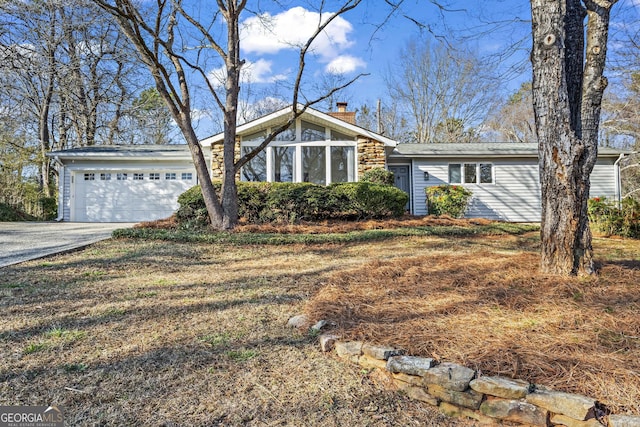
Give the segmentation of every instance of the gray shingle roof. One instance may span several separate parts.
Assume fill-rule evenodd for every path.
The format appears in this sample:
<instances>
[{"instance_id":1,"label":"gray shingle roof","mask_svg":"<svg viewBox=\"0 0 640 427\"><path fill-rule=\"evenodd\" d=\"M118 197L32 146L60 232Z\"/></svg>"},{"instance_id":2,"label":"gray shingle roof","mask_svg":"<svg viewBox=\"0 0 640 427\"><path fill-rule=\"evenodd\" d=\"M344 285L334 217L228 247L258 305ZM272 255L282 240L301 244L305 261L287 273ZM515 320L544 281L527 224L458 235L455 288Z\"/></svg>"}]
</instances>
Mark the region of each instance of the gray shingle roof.
<instances>
[{"instance_id":1,"label":"gray shingle roof","mask_svg":"<svg viewBox=\"0 0 640 427\"><path fill-rule=\"evenodd\" d=\"M474 157L478 156L487 157L538 157L538 147L537 143L507 143L489 142L487 143L412 143L398 144L392 152L391 157ZM617 157L623 152L621 151L609 148L599 148L599 156Z\"/></svg>"}]
</instances>

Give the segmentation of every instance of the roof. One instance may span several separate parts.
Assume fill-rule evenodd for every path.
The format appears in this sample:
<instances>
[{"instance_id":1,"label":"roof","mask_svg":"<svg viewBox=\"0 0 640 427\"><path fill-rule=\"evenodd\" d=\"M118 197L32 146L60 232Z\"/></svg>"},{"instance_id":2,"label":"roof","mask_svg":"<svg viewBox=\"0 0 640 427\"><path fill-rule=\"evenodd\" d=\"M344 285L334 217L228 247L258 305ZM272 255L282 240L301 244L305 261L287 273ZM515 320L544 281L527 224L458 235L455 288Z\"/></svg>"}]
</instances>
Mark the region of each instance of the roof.
<instances>
[{"instance_id":1,"label":"roof","mask_svg":"<svg viewBox=\"0 0 640 427\"><path fill-rule=\"evenodd\" d=\"M187 144L173 144L171 145L102 145L81 147L49 152L47 156L60 159L68 159L81 158L87 160L121 159L126 158L147 159L184 160L191 160L191 154Z\"/></svg>"},{"instance_id":2,"label":"roof","mask_svg":"<svg viewBox=\"0 0 640 427\"><path fill-rule=\"evenodd\" d=\"M392 147L396 146L397 142L389 138L332 116L309 107L305 111L302 115L301 118L310 122L339 130L343 133L363 136L378 141L383 142L385 146ZM292 106L289 106L275 112L238 126L236 132L238 135L254 133L269 127L281 124L287 120L292 111ZM201 141L202 146L208 146L223 141L224 137L224 133L220 133L206 138Z\"/></svg>"},{"instance_id":3,"label":"roof","mask_svg":"<svg viewBox=\"0 0 640 427\"><path fill-rule=\"evenodd\" d=\"M532 143L486 142L488 143L406 143L398 144L389 157L406 157L410 158L423 157L529 157L538 158L538 143ZM602 147L597 150L600 157L617 157L624 152L622 151L610 148L604 148Z\"/></svg>"}]
</instances>

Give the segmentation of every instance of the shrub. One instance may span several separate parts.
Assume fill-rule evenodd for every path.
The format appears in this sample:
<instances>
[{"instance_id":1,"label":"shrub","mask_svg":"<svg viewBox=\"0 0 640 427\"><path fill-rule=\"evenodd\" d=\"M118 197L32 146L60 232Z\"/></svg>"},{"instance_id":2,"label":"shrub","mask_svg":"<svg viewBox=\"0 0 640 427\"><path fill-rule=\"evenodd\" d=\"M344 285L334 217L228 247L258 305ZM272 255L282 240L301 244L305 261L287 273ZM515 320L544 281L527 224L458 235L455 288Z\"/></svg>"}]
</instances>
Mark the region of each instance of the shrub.
<instances>
[{"instance_id":1,"label":"shrub","mask_svg":"<svg viewBox=\"0 0 640 427\"><path fill-rule=\"evenodd\" d=\"M436 186L427 187L425 191L427 196L427 210L430 215L447 215L455 218L459 218L463 216L472 195L471 191L461 186L440 185Z\"/></svg>"},{"instance_id":2,"label":"shrub","mask_svg":"<svg viewBox=\"0 0 640 427\"><path fill-rule=\"evenodd\" d=\"M394 173L385 169L381 168L375 168L366 171L361 178L360 182L366 182L378 184L387 185L393 186L395 182L394 177Z\"/></svg>"},{"instance_id":3,"label":"shrub","mask_svg":"<svg viewBox=\"0 0 640 427\"><path fill-rule=\"evenodd\" d=\"M626 237L636 238L640 237L640 202L630 197L623 199L619 208L616 202L608 200L604 197L595 197L588 200L588 213L592 228L606 235L616 235Z\"/></svg>"},{"instance_id":4,"label":"shrub","mask_svg":"<svg viewBox=\"0 0 640 427\"><path fill-rule=\"evenodd\" d=\"M363 219L402 216L409 195L394 187L366 182L333 184L329 187L310 183L288 183L238 182L239 215L251 223L293 223L305 220L310 221L329 219ZM176 213L176 217L182 228L201 227L209 224L208 215L201 192L200 186L194 186L178 197L180 206ZM219 191L220 183L214 183L215 188Z\"/></svg>"},{"instance_id":5,"label":"shrub","mask_svg":"<svg viewBox=\"0 0 640 427\"><path fill-rule=\"evenodd\" d=\"M339 210L341 215L345 217L354 217L358 219L365 219L391 217L400 217L405 211L405 207L408 202L408 195L398 188L388 185L384 185L367 182L356 182L354 183L345 183L333 184L329 187L334 195L335 200L339 203Z\"/></svg>"}]
</instances>

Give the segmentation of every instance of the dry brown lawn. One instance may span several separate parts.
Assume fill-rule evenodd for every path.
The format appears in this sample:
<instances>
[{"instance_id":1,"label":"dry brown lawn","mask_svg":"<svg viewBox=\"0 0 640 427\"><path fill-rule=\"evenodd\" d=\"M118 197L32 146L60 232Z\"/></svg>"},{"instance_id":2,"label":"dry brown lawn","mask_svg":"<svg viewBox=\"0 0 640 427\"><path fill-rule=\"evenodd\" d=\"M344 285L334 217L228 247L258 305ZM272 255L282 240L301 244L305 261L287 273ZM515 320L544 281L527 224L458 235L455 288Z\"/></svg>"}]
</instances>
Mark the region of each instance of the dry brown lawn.
<instances>
[{"instance_id":1,"label":"dry brown lawn","mask_svg":"<svg viewBox=\"0 0 640 427\"><path fill-rule=\"evenodd\" d=\"M0 269L0 405L59 405L64 409L68 426L395 426L399 425L462 426L462 421L448 420L434 410L379 387L370 380L366 372L320 353L315 335L286 328L288 317L302 312L303 306L336 271L355 268L391 250L410 255L414 244L400 241L366 245L314 246L245 246L165 243L157 241L113 240L100 243L81 251Z\"/></svg>"},{"instance_id":2,"label":"dry brown lawn","mask_svg":"<svg viewBox=\"0 0 640 427\"><path fill-rule=\"evenodd\" d=\"M595 396L617 412L640 414L640 242L599 238L594 242L602 273L594 278L559 279L541 276L537 272L537 235L515 236L439 237L398 237L376 242L324 245L280 245L182 244L157 241L109 240L77 252L0 269L0 404L62 405L69 425L219 426L312 425L325 426L468 425L461 421L447 420L426 406L380 388L365 371L319 352L315 335L286 328L286 319L305 310L313 320L332 320L344 337L404 347L411 353L461 363L489 374L515 376L563 390ZM313 232L421 225L425 223L392 223L374 222L359 225L307 224L305 229L275 228L271 232ZM242 231L267 231L244 225Z\"/></svg>"}]
</instances>

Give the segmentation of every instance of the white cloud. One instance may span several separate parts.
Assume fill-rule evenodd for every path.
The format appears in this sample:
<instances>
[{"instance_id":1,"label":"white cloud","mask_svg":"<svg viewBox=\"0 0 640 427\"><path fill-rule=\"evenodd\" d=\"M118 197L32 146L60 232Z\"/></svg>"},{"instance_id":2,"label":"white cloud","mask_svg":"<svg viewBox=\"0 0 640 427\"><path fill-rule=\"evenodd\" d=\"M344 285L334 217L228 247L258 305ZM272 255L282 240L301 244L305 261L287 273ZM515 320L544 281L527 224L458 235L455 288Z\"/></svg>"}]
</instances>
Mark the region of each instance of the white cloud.
<instances>
[{"instance_id":1,"label":"white cloud","mask_svg":"<svg viewBox=\"0 0 640 427\"><path fill-rule=\"evenodd\" d=\"M246 61L241 70L240 77L240 84L263 83L271 83L288 78L285 74L273 74L272 69L273 62L265 59L260 59L255 62ZM226 68L223 66L214 70L209 73L209 78L215 88L224 86L226 75Z\"/></svg>"},{"instance_id":2,"label":"white cloud","mask_svg":"<svg viewBox=\"0 0 640 427\"><path fill-rule=\"evenodd\" d=\"M325 68L325 71L331 74L344 74L352 72L359 68L363 68L366 67L366 63L362 59L348 55L343 55L335 58L329 62Z\"/></svg>"},{"instance_id":3,"label":"white cloud","mask_svg":"<svg viewBox=\"0 0 640 427\"><path fill-rule=\"evenodd\" d=\"M243 50L248 53L267 54L274 54L283 50L296 49L303 45L313 34L321 22L324 22L334 14L326 13L321 15L317 12L309 11L301 7L295 7L281 13L273 15L267 13L249 18L242 23L241 32L241 45ZM342 17L336 17L312 44L312 50L326 60L333 58L341 51L351 46L353 42L348 37L353 30L352 25Z\"/></svg>"}]
</instances>

